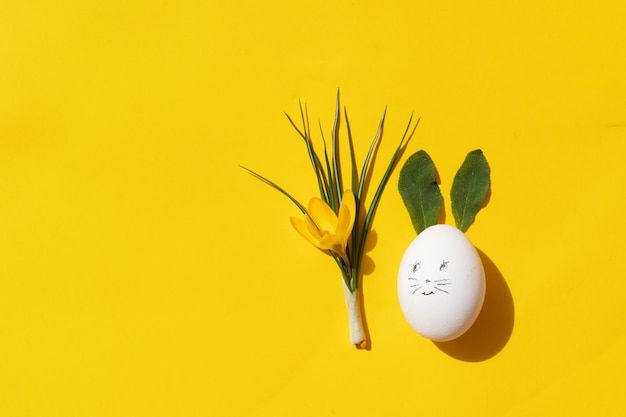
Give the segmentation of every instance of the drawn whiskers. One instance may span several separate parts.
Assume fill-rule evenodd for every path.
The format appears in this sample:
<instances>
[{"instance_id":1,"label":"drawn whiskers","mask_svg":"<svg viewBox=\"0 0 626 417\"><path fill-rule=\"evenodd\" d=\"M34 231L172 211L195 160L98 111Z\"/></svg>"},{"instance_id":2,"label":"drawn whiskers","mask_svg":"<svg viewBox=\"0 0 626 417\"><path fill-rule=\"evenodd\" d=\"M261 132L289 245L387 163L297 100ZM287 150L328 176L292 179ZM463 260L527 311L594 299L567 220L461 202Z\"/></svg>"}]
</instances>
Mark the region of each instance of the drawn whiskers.
<instances>
[{"instance_id":1,"label":"drawn whiskers","mask_svg":"<svg viewBox=\"0 0 626 417\"><path fill-rule=\"evenodd\" d=\"M415 285L410 285L411 288L415 288L412 293L413 294L414 294L423 287L421 286L423 285L417 284L413 284Z\"/></svg>"},{"instance_id":2,"label":"drawn whiskers","mask_svg":"<svg viewBox=\"0 0 626 417\"><path fill-rule=\"evenodd\" d=\"M434 289L445 293L448 294L448 291L444 290L441 288L438 287L449 285L452 283L448 282L450 280L446 278L444 279L438 279L433 281L434 283Z\"/></svg>"},{"instance_id":3,"label":"drawn whiskers","mask_svg":"<svg viewBox=\"0 0 626 417\"><path fill-rule=\"evenodd\" d=\"M408 280L417 281L409 286L412 290L412 295L423 289L426 284L426 290L421 294L426 295L430 295L434 294L433 289L444 293L449 294L449 292L442 288L448 285L452 285L448 278L437 279L432 281L426 279L424 284L419 281L416 277L409 277Z\"/></svg>"}]
</instances>

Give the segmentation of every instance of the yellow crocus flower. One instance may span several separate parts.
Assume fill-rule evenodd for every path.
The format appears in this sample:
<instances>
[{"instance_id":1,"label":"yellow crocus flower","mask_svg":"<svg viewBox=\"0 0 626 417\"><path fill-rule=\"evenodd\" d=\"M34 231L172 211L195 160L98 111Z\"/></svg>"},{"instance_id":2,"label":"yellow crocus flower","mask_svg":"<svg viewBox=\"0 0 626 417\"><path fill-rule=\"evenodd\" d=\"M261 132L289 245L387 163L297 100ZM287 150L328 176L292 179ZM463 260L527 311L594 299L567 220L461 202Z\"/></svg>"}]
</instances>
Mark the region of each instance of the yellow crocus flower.
<instances>
[{"instance_id":1,"label":"yellow crocus flower","mask_svg":"<svg viewBox=\"0 0 626 417\"><path fill-rule=\"evenodd\" d=\"M303 218L291 217L291 224L305 239L318 248L326 250L330 250L343 257L346 257L346 246L354 225L356 210L356 206L354 194L350 190L346 190L343 195L340 207L336 215L328 204L321 199L316 197L312 198L309 202L307 210L307 215Z\"/></svg>"},{"instance_id":2,"label":"yellow crocus flower","mask_svg":"<svg viewBox=\"0 0 626 417\"><path fill-rule=\"evenodd\" d=\"M331 255L337 263L341 271L341 276L349 319L350 342L363 348L366 344L366 335L361 315L360 298L361 261L370 228L383 191L403 150L412 136L416 126L411 129L413 118L411 117L404 133L376 189L376 193L369 201L369 207L365 206L366 197L364 183L370 181L377 149L382 139L383 127L386 115L386 108L380 120L376 134L373 138L361 169L357 170L352 136L348 130L349 165L352 169L351 182L354 188L359 190L356 195L348 189L341 198L340 205L336 212L323 199L329 195L334 203L335 191L340 190L343 183L339 147L339 128L342 115L338 92L334 122L332 146L328 149L324 140L324 152L319 154L315 151L310 132L306 106L299 105L303 126L299 128L291 117L287 115L289 121L304 141L322 199L313 197L306 207L285 190L269 179L245 167L244 169L261 181L283 194L305 215L301 217L291 217L291 223L298 233L313 245ZM353 231L358 238L348 246ZM361 219L357 219L357 208L364 211ZM350 129L345 110L345 125Z\"/></svg>"}]
</instances>

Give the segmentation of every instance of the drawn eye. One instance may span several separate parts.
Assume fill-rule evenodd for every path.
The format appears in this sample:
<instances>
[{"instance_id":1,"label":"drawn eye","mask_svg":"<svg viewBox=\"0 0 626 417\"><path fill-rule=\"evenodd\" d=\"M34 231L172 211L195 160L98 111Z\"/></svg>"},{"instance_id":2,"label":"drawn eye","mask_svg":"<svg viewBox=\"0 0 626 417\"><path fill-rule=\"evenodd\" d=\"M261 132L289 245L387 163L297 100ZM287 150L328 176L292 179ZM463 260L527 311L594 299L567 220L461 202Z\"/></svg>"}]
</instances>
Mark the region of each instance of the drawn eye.
<instances>
[{"instance_id":1,"label":"drawn eye","mask_svg":"<svg viewBox=\"0 0 626 417\"><path fill-rule=\"evenodd\" d=\"M417 272L420 268L421 264L421 262L417 262L413 264L412 271L413 273Z\"/></svg>"},{"instance_id":2,"label":"drawn eye","mask_svg":"<svg viewBox=\"0 0 626 417\"><path fill-rule=\"evenodd\" d=\"M439 270L440 268L440 271L447 267L449 262L444 260L441 264Z\"/></svg>"}]
</instances>

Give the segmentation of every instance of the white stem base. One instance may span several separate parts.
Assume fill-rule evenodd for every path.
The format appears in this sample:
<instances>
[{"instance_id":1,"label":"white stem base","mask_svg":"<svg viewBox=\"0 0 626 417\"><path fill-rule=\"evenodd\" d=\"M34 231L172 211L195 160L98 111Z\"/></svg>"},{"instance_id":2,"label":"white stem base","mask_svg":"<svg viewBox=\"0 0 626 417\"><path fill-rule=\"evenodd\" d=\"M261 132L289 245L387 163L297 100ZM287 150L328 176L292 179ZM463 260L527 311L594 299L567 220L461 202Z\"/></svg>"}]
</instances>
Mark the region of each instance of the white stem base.
<instances>
[{"instance_id":1,"label":"white stem base","mask_svg":"<svg viewBox=\"0 0 626 417\"><path fill-rule=\"evenodd\" d=\"M355 345L363 347L365 346L366 340L361 313L359 295L359 290L358 288L352 293L342 278L342 281L349 322L350 342Z\"/></svg>"}]
</instances>

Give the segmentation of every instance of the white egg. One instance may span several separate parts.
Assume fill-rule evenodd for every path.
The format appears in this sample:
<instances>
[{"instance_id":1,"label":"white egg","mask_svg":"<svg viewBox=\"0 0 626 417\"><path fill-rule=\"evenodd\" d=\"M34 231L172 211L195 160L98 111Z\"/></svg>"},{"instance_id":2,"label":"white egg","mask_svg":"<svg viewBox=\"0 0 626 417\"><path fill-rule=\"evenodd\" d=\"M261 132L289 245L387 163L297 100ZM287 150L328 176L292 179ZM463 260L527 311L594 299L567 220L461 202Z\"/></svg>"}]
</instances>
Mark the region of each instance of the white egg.
<instances>
[{"instance_id":1,"label":"white egg","mask_svg":"<svg viewBox=\"0 0 626 417\"><path fill-rule=\"evenodd\" d=\"M438 224L427 228L418 235L408 247L402 259L398 275L398 297L403 314L413 329L425 337L435 341L447 341L457 338L469 329L479 315L485 297L485 273L479 256L473 245L459 229L448 225Z\"/></svg>"}]
</instances>

